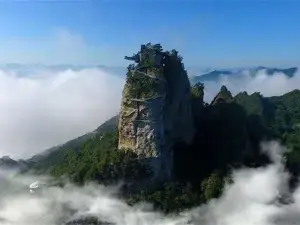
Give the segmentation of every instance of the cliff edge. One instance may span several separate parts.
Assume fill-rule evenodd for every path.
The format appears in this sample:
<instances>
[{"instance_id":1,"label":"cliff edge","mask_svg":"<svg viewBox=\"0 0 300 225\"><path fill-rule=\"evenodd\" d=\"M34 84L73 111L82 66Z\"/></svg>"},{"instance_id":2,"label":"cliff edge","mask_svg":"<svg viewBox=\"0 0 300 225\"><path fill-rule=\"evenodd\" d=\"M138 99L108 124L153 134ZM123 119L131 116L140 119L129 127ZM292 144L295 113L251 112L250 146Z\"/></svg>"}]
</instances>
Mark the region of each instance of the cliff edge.
<instances>
[{"instance_id":1,"label":"cliff edge","mask_svg":"<svg viewBox=\"0 0 300 225\"><path fill-rule=\"evenodd\" d=\"M136 63L128 65L127 79L124 87L118 126L119 130L119 139L118 148L133 151L142 159L149 163L155 178L166 180L171 179L173 170L173 154L172 147L177 140L188 144L192 142L195 129L194 126L191 105L190 83L181 58L176 50L169 52L163 52L161 45L154 45L148 44L142 45L139 52L131 57L125 57L125 59L132 60Z\"/></svg>"}]
</instances>

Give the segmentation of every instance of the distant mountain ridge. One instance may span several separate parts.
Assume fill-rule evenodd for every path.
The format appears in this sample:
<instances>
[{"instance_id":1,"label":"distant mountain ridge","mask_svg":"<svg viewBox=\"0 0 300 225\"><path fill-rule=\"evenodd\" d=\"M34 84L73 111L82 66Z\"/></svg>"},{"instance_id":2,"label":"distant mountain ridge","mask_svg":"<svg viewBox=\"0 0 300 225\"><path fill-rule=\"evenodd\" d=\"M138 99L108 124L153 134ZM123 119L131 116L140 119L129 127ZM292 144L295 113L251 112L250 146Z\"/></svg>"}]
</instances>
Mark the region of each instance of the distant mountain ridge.
<instances>
[{"instance_id":1,"label":"distant mountain ridge","mask_svg":"<svg viewBox=\"0 0 300 225\"><path fill-rule=\"evenodd\" d=\"M19 160L17 161L12 159L8 156L2 156L4 157L0 158L0 168L3 169L17 169L23 171L28 169L28 166L26 161L24 160Z\"/></svg>"},{"instance_id":2,"label":"distant mountain ridge","mask_svg":"<svg viewBox=\"0 0 300 225\"><path fill-rule=\"evenodd\" d=\"M216 81L223 76L238 76L248 72L251 76L255 76L258 72L262 71L266 71L267 75L273 75L276 73L284 73L288 77L293 77L298 70L297 67L282 68L261 66L242 68L218 69L208 68L193 66L187 66L186 70L190 79L191 84L195 84L197 82ZM40 64L28 64L10 63L5 64L0 64L0 70L13 71L16 75L21 76L25 76L34 74L45 71L52 72L61 72L69 70L76 71L87 69L100 69L107 73L123 77L127 70L126 67L120 66L91 65L83 65L61 64L48 65Z\"/></svg>"},{"instance_id":3,"label":"distant mountain ridge","mask_svg":"<svg viewBox=\"0 0 300 225\"><path fill-rule=\"evenodd\" d=\"M190 81L193 85L197 82L218 81L221 77L226 76L224 77L229 77L236 76L234 77L240 76L244 74L249 74L249 75L254 77L260 72L264 72L268 75L271 76L277 73L282 73L286 75L286 76L290 78L294 76L298 70L298 68L296 67L292 67L283 69L279 68L275 68L259 66L257 67L240 69L224 70L213 70L209 72L199 75L191 77L190 76Z\"/></svg>"}]
</instances>

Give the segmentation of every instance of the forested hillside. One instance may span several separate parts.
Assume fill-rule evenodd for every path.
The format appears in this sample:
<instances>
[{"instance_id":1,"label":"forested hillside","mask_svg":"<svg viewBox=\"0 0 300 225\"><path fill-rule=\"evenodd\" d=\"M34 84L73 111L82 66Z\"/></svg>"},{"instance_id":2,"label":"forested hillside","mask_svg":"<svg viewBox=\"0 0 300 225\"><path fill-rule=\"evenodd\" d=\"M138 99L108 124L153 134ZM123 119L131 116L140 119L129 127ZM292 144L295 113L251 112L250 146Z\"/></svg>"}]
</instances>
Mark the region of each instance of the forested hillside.
<instances>
[{"instance_id":1,"label":"forested hillside","mask_svg":"<svg viewBox=\"0 0 300 225\"><path fill-rule=\"evenodd\" d=\"M230 172L232 168L237 168L244 165L251 167L257 167L268 163L268 158L260 153L259 149L261 140L279 139L292 150L287 155L287 165L293 173L297 173L300 160L300 133L298 127L300 103L295 100L300 98L300 91L293 91L282 96L266 98L258 93L249 95L244 92L232 97L230 92L224 86L211 104L206 104L202 101L201 90L205 86L197 84L192 91L195 106L193 108L197 110L194 114L197 125L197 134L192 145L188 146L178 143L174 148L174 161L176 176L173 182L168 183L156 190L148 192L144 190L140 192L130 193L125 189L124 193L129 203L144 200L152 202L158 207L168 212L194 206L218 196L222 192L223 182L230 182ZM85 141L77 152L70 149L62 164L52 167L52 174L58 176L66 174L80 184L90 180L95 180L101 183L112 184L121 179L129 181L145 176L150 172L145 168L139 167L137 158L132 154L117 150L118 135L116 131L106 133L104 136L99 135Z\"/></svg>"},{"instance_id":2,"label":"forested hillside","mask_svg":"<svg viewBox=\"0 0 300 225\"><path fill-rule=\"evenodd\" d=\"M195 133L192 142L188 144L181 141L175 141L172 147L174 157L173 158L174 175L172 180L164 183L154 189L150 189L143 185L143 181L151 177L152 171L139 156L129 149L118 149L118 117L113 117L93 132L60 146L43 156L33 158L28 161L31 165L31 169L43 172L47 171L56 177L67 176L74 182L81 185L88 181L94 181L105 184L115 184L121 180L126 182L122 189L122 195L130 204L144 200L152 202L154 206L168 212L179 211L208 201L220 195L226 182L231 182L231 172L233 168L238 168L242 166L257 167L270 163L268 158L260 152L260 143L265 140L279 140L291 150L286 153L286 165L294 175L298 175L300 162L300 132L299 127L300 123L300 91L296 90L281 96L271 97L265 97L258 93L249 94L244 91L233 97L231 93L225 86L220 87L220 91L215 97L211 103L204 103L204 84L198 82L190 88L190 102L195 129ZM128 68L128 79L139 83L130 71L135 67L131 64ZM172 50L170 54L179 58L181 63L182 58L176 50ZM174 74L179 67L169 68ZM161 45L154 45L155 48L161 51ZM185 68L182 63L179 69ZM139 60L135 54L134 59ZM140 87L139 92L144 91ZM172 81L173 77L168 77Z\"/></svg>"},{"instance_id":3,"label":"forested hillside","mask_svg":"<svg viewBox=\"0 0 300 225\"><path fill-rule=\"evenodd\" d=\"M27 164L30 165L30 169L34 169L40 173L44 173L48 171L53 166L58 164L63 163L64 159L68 154L76 152L80 152L83 148L84 144L89 141L101 136L106 133L117 129L116 126L118 120L118 116L115 116L110 119L101 125L94 131L77 138L69 141L63 145L54 147L49 149L42 153L34 156L26 161Z\"/></svg>"}]
</instances>

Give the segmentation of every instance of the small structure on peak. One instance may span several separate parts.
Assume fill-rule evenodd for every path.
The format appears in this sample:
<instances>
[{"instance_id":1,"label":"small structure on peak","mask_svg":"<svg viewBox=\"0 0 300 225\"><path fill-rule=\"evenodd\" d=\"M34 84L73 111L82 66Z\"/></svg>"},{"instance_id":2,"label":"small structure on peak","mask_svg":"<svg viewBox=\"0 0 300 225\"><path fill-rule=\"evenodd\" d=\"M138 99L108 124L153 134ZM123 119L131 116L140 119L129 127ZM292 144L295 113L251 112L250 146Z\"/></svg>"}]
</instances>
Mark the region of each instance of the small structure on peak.
<instances>
[{"instance_id":1,"label":"small structure on peak","mask_svg":"<svg viewBox=\"0 0 300 225\"><path fill-rule=\"evenodd\" d=\"M137 63L141 62L140 61L140 55L138 54L136 54L130 57L128 56L123 57L127 60L131 60L136 62Z\"/></svg>"}]
</instances>

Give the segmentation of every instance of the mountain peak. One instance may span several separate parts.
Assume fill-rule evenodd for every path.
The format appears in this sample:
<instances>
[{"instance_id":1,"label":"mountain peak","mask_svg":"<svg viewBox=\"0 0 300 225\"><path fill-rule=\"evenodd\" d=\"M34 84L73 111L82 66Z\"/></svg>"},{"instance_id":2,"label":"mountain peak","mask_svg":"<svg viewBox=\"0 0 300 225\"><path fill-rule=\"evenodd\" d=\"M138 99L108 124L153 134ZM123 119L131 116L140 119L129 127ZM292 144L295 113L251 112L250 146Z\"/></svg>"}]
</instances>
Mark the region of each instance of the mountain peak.
<instances>
[{"instance_id":1,"label":"mountain peak","mask_svg":"<svg viewBox=\"0 0 300 225\"><path fill-rule=\"evenodd\" d=\"M229 92L226 86L224 85L222 85L220 89L221 90L219 91L224 93Z\"/></svg>"},{"instance_id":2,"label":"mountain peak","mask_svg":"<svg viewBox=\"0 0 300 225\"><path fill-rule=\"evenodd\" d=\"M214 105L220 103L228 103L233 101L233 97L231 93L227 88L225 85L222 85L219 92L215 97L211 103L211 105Z\"/></svg>"},{"instance_id":3,"label":"mountain peak","mask_svg":"<svg viewBox=\"0 0 300 225\"><path fill-rule=\"evenodd\" d=\"M169 179L172 175L172 158L171 149L174 143L175 138L187 143L192 142L194 130L193 124L193 116L191 112L191 95L190 84L180 56L176 50L164 52L159 44L153 45L149 43L141 46L141 50L136 54L131 57L124 57L128 60L133 60L137 65L129 64L126 83L124 87L119 124L119 149L128 149L138 154L140 158L145 158L151 161L154 178L159 176L159 180Z\"/></svg>"}]
</instances>

